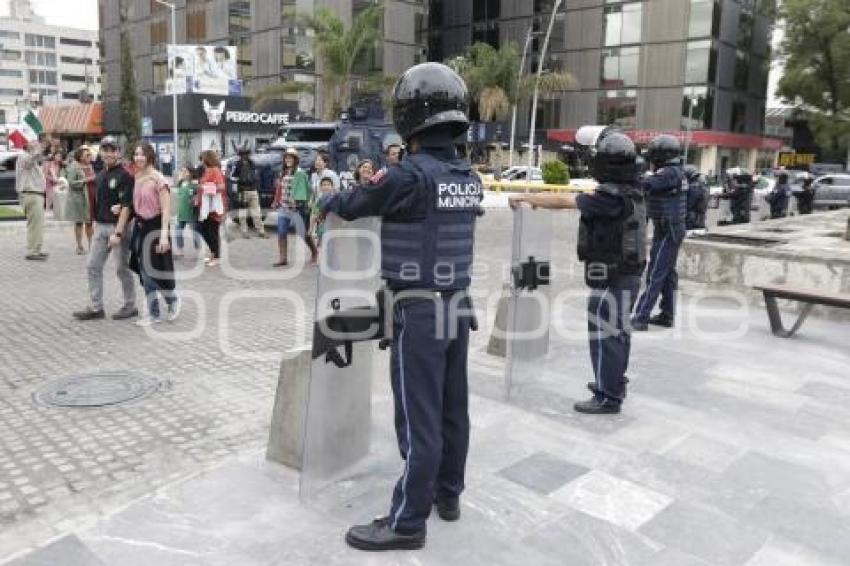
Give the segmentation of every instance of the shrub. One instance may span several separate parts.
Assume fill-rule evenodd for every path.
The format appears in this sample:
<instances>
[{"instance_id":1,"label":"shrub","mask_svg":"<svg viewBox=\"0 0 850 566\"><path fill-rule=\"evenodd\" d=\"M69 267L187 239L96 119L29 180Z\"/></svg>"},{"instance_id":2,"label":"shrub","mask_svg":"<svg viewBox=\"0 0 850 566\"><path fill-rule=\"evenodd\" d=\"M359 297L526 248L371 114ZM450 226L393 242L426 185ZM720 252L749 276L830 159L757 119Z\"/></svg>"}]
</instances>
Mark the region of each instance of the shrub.
<instances>
[{"instance_id":1,"label":"shrub","mask_svg":"<svg viewBox=\"0 0 850 566\"><path fill-rule=\"evenodd\" d=\"M542 174L544 183L549 184L564 185L569 183L569 173L566 164L559 160L553 160L542 163Z\"/></svg>"}]
</instances>

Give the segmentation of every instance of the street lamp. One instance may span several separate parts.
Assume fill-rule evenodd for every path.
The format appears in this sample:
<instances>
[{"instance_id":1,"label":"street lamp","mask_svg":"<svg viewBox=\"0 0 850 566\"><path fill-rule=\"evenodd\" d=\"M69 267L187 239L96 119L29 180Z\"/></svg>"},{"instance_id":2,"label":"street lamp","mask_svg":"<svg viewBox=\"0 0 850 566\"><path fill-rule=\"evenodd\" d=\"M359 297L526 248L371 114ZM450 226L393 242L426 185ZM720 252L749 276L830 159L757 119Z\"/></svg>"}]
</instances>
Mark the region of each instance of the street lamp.
<instances>
[{"instance_id":1,"label":"street lamp","mask_svg":"<svg viewBox=\"0 0 850 566\"><path fill-rule=\"evenodd\" d=\"M697 97L693 95L693 90L688 97L689 104L688 105L688 118L686 126L686 140L683 158L683 165L687 164L690 143L691 137L693 109L697 106L698 102Z\"/></svg>"},{"instance_id":2,"label":"street lamp","mask_svg":"<svg viewBox=\"0 0 850 566\"><path fill-rule=\"evenodd\" d=\"M536 121L536 117L539 94L539 85L542 75L547 50L557 13L563 0L555 0L539 60L533 98L530 125L528 166L530 170L533 165L534 155L534 141Z\"/></svg>"},{"instance_id":3,"label":"street lamp","mask_svg":"<svg viewBox=\"0 0 850 566\"><path fill-rule=\"evenodd\" d=\"M533 26L530 26L527 33L517 79L517 83L514 96L514 101L512 111L511 129L509 151L509 166L513 166L513 156L515 144L515 136L517 116L517 101L520 85L524 71L525 63L532 38L542 34L533 31Z\"/></svg>"},{"instance_id":4,"label":"street lamp","mask_svg":"<svg viewBox=\"0 0 850 566\"><path fill-rule=\"evenodd\" d=\"M172 83L172 109L173 149L173 156L172 177L176 177L178 170L178 148L177 103L177 91ZM171 44L177 46L176 33L176 7L174 3L163 0L154 0L158 3L169 8L171 12Z\"/></svg>"}]
</instances>

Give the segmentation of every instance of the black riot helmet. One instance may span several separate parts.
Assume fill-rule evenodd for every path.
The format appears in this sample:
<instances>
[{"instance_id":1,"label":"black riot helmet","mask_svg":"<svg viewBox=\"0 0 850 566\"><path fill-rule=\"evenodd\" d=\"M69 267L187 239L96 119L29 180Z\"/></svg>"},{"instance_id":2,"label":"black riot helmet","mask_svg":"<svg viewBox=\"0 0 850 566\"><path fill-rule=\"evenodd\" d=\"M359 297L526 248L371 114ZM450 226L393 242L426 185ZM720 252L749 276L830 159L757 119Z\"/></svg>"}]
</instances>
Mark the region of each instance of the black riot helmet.
<instances>
[{"instance_id":1,"label":"black riot helmet","mask_svg":"<svg viewBox=\"0 0 850 566\"><path fill-rule=\"evenodd\" d=\"M593 177L600 183L608 182L619 183L635 183L637 175L637 154L635 146L631 139L621 132L614 132L608 134L598 141L593 162Z\"/></svg>"},{"instance_id":2,"label":"black riot helmet","mask_svg":"<svg viewBox=\"0 0 850 566\"><path fill-rule=\"evenodd\" d=\"M688 164L684 168L684 172L686 177L689 182L694 182L699 180L700 175L699 171L695 165Z\"/></svg>"},{"instance_id":3,"label":"black riot helmet","mask_svg":"<svg viewBox=\"0 0 850 566\"><path fill-rule=\"evenodd\" d=\"M647 150L647 158L649 162L658 167L662 166L671 161L679 158L681 151L681 145L677 138L671 135L663 134L652 139L648 145Z\"/></svg>"},{"instance_id":4,"label":"black riot helmet","mask_svg":"<svg viewBox=\"0 0 850 566\"><path fill-rule=\"evenodd\" d=\"M410 68L400 77L395 87L393 97L393 122L396 130L406 142L415 135L438 126L446 126L453 137L461 136L469 128L469 96L467 88L462 78L449 67L438 63L423 63Z\"/></svg>"}]
</instances>

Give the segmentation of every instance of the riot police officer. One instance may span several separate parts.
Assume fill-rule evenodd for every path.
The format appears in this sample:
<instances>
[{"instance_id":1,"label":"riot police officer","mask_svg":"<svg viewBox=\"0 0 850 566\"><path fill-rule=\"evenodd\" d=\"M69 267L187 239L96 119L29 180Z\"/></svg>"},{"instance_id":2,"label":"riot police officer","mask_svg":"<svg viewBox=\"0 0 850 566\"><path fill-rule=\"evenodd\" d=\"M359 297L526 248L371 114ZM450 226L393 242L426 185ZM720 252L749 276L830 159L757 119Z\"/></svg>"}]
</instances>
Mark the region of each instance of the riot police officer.
<instances>
[{"instance_id":1,"label":"riot police officer","mask_svg":"<svg viewBox=\"0 0 850 566\"><path fill-rule=\"evenodd\" d=\"M788 183L788 173L782 172L777 175L776 183L769 194L765 196L765 200L769 203L770 209L771 219L783 218L787 216L792 192L790 185Z\"/></svg>"},{"instance_id":2,"label":"riot police officer","mask_svg":"<svg viewBox=\"0 0 850 566\"><path fill-rule=\"evenodd\" d=\"M685 165L684 172L688 183L687 202L686 225L686 230L706 229L706 214L710 195L708 186L704 181L697 168L693 165Z\"/></svg>"},{"instance_id":3,"label":"riot police officer","mask_svg":"<svg viewBox=\"0 0 850 566\"><path fill-rule=\"evenodd\" d=\"M641 184L648 202L648 215L652 220L654 230L645 290L638 301L632 323L633 330L644 331L648 329L648 323L671 328L674 324L678 281L676 263L679 250L686 233L685 220L686 216L688 183L680 163L680 143L674 136L660 135L650 141L647 150L647 159L654 170L643 177ZM661 313L653 317L650 316L659 296Z\"/></svg>"},{"instance_id":4,"label":"riot police officer","mask_svg":"<svg viewBox=\"0 0 850 566\"><path fill-rule=\"evenodd\" d=\"M483 193L479 178L473 172L468 161L457 158L454 140L468 129L469 94L463 80L447 66L429 62L408 69L395 85L393 106L394 124L409 150L404 160L373 176L368 184L320 201L320 208L349 220L366 216L381 216L381 269L388 288L393 293L392 316L391 382L394 397L396 434L406 469L394 488L389 515L350 529L345 537L349 545L362 550L415 549L425 544L426 521L434 504L441 518L452 522L460 517L459 498L464 487L464 477L469 438L467 359L469 331L474 324L466 291L470 284L475 222Z\"/></svg>"},{"instance_id":5,"label":"riot police officer","mask_svg":"<svg viewBox=\"0 0 850 566\"><path fill-rule=\"evenodd\" d=\"M815 190L813 186L814 177L810 173L806 173L800 176L802 179L802 190L796 194L798 212L802 215L811 214L813 210L813 206L815 195Z\"/></svg>"},{"instance_id":6,"label":"riot police officer","mask_svg":"<svg viewBox=\"0 0 850 566\"><path fill-rule=\"evenodd\" d=\"M735 167L727 170L725 173L725 186L721 198L730 200L730 208L732 216L731 224L749 223L755 184L752 175L746 170L739 167Z\"/></svg>"},{"instance_id":7,"label":"riot police officer","mask_svg":"<svg viewBox=\"0 0 850 566\"><path fill-rule=\"evenodd\" d=\"M578 241L578 257L585 265L585 282L592 289L587 304L590 353L595 379L588 387L593 395L589 400L574 404L575 411L591 414L618 414L626 394L626 374L630 353L630 334L628 320L640 286L640 277L646 264L646 211L643 195L637 184L637 155L633 142L621 132L601 133L592 158L592 174L599 184L593 193L576 195L537 194L509 199L512 209L525 202L535 207L554 209L578 209L581 213Z\"/></svg>"}]
</instances>

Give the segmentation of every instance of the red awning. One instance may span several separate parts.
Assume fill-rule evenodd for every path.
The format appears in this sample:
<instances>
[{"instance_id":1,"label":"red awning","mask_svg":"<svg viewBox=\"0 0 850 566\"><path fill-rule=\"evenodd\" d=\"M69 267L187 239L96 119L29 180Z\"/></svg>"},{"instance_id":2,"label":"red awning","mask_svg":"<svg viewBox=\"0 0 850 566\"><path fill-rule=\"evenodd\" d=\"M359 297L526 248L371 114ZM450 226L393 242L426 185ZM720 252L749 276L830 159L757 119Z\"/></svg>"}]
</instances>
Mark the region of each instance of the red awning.
<instances>
[{"instance_id":1,"label":"red awning","mask_svg":"<svg viewBox=\"0 0 850 566\"><path fill-rule=\"evenodd\" d=\"M772 138L746 134L709 130L695 130L690 133L692 144L699 146L715 146L734 149L753 149L780 150L784 145L783 139ZM637 144L646 144L657 135L666 134L671 135L685 142L689 132L680 131L631 130L624 132ZM548 130L547 135L549 140L565 143L573 143L576 129L560 129L558 130Z\"/></svg>"},{"instance_id":2,"label":"red awning","mask_svg":"<svg viewBox=\"0 0 850 566\"><path fill-rule=\"evenodd\" d=\"M103 135L102 118L102 104L98 102L86 104L79 103L66 105L44 106L40 108L38 114L45 132L56 134L86 135L99 136Z\"/></svg>"}]
</instances>

